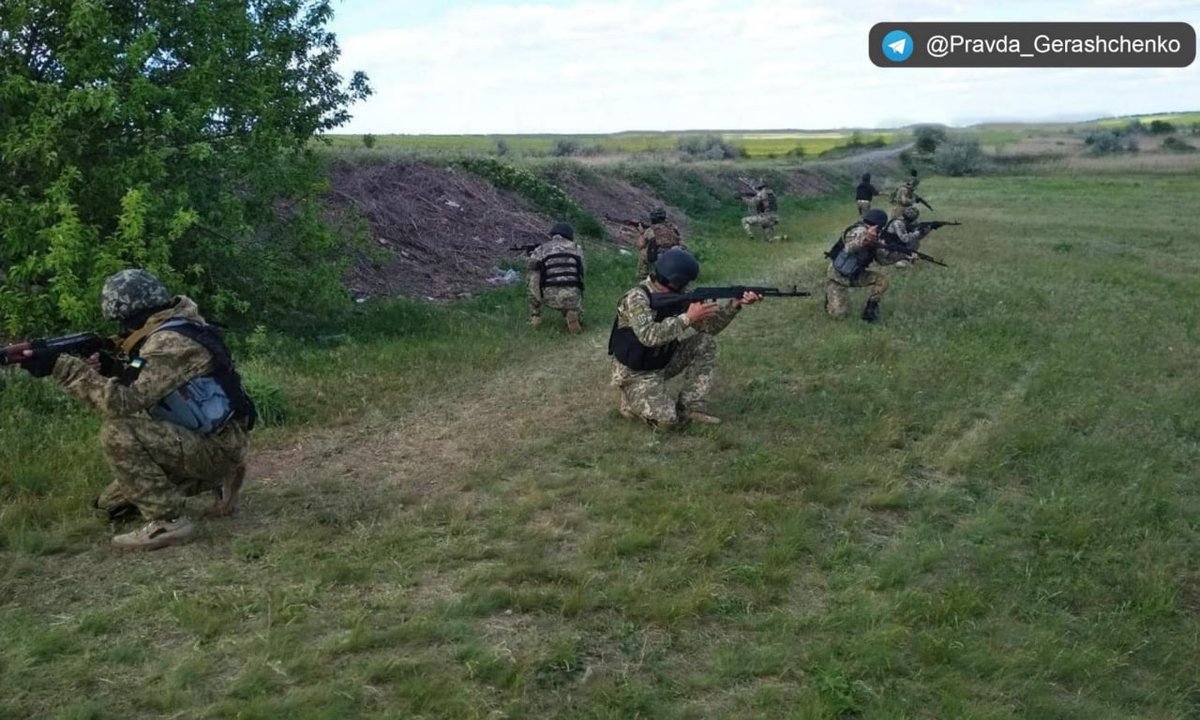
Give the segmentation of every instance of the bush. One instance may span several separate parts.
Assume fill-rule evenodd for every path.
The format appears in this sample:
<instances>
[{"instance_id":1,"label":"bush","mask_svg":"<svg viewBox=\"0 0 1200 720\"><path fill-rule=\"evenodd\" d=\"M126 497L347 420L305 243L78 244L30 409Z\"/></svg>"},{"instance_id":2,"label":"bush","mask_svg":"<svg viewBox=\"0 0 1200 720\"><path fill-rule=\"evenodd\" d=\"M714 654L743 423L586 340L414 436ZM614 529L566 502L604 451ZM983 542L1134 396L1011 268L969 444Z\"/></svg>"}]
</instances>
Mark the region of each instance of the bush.
<instances>
[{"instance_id":1,"label":"bush","mask_svg":"<svg viewBox=\"0 0 1200 720\"><path fill-rule=\"evenodd\" d=\"M363 135L361 139L363 144L365 148L370 149L374 148L377 142L377 138L372 134L368 133Z\"/></svg>"},{"instance_id":2,"label":"bush","mask_svg":"<svg viewBox=\"0 0 1200 720\"><path fill-rule=\"evenodd\" d=\"M1149 125L1149 132L1152 134L1170 134L1176 131L1175 126L1170 122L1162 120L1153 120Z\"/></svg>"},{"instance_id":3,"label":"bush","mask_svg":"<svg viewBox=\"0 0 1200 720\"><path fill-rule=\"evenodd\" d=\"M1102 130L1089 133L1085 138L1084 143L1089 148L1088 153L1095 155L1102 155L1118 153L1125 149L1117 132Z\"/></svg>"},{"instance_id":4,"label":"bush","mask_svg":"<svg viewBox=\"0 0 1200 720\"><path fill-rule=\"evenodd\" d=\"M680 137L677 141L678 150L686 157L695 158L701 157L712 160L736 159L745 156L745 150L739 146L727 142L718 135L712 134L705 135L692 135Z\"/></svg>"},{"instance_id":5,"label":"bush","mask_svg":"<svg viewBox=\"0 0 1200 720\"><path fill-rule=\"evenodd\" d=\"M258 0L254 3L6 3L0 15L0 74L4 86L0 128L0 263L8 277L0 292L0 324L11 334L99 324L98 291L106 276L128 266L142 266L160 275L173 291L195 295L209 315L271 317L296 308L315 313L347 301L341 282L344 243L325 223L317 199L325 180L310 140L347 122L349 105L371 93L361 72L346 83L333 69L340 52L335 37L323 28L333 14L328 1Z\"/></svg>"},{"instance_id":6,"label":"bush","mask_svg":"<svg viewBox=\"0 0 1200 720\"><path fill-rule=\"evenodd\" d=\"M940 127L925 125L914 128L914 136L915 150L919 153L929 155L935 153L938 146L946 140L946 134L944 129Z\"/></svg>"},{"instance_id":7,"label":"bush","mask_svg":"<svg viewBox=\"0 0 1200 720\"><path fill-rule=\"evenodd\" d=\"M580 150L580 145L577 141L570 139L556 139L551 147L550 154L555 157L567 157L579 154Z\"/></svg>"},{"instance_id":8,"label":"bush","mask_svg":"<svg viewBox=\"0 0 1200 720\"><path fill-rule=\"evenodd\" d=\"M503 157L509 155L511 151L508 143L505 139L501 138L496 140L496 154Z\"/></svg>"},{"instance_id":9,"label":"bush","mask_svg":"<svg viewBox=\"0 0 1200 720\"><path fill-rule=\"evenodd\" d=\"M1162 144L1162 149L1165 151L1179 153L1190 153L1198 151L1196 147L1181 139L1174 136L1165 138Z\"/></svg>"},{"instance_id":10,"label":"bush","mask_svg":"<svg viewBox=\"0 0 1200 720\"><path fill-rule=\"evenodd\" d=\"M790 158L796 158L801 159L805 157L807 153L803 145L797 145L789 150L786 155Z\"/></svg>"},{"instance_id":11,"label":"bush","mask_svg":"<svg viewBox=\"0 0 1200 720\"><path fill-rule=\"evenodd\" d=\"M1123 134L1131 135L1144 134L1147 130L1146 126L1142 124L1139 119L1134 119L1127 124L1123 131Z\"/></svg>"},{"instance_id":12,"label":"bush","mask_svg":"<svg viewBox=\"0 0 1200 720\"><path fill-rule=\"evenodd\" d=\"M939 171L947 175L954 176L974 175L982 172L986 169L987 161L978 141L974 139L952 139L942 144L935 153L934 162Z\"/></svg>"}]
</instances>

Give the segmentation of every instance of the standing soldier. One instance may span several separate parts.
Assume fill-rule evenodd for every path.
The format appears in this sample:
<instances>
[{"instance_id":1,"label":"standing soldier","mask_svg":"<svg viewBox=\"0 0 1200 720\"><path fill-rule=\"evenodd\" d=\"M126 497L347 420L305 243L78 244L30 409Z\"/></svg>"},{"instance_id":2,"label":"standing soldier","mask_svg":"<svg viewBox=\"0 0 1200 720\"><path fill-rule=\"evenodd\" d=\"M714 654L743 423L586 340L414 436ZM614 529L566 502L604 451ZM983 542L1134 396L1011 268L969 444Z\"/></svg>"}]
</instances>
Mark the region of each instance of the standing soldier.
<instances>
[{"instance_id":1,"label":"standing soldier","mask_svg":"<svg viewBox=\"0 0 1200 720\"><path fill-rule=\"evenodd\" d=\"M886 215L881 209L873 209L866 212L861 220L846 229L839 240L826 254L831 260L825 290L825 308L830 317L841 318L849 312L850 306L848 287L870 287L868 299L861 318L868 322L876 322L879 316L879 302L889 286L884 274L868 269L872 263L891 264L908 258L907 253L891 252L885 249L882 232L889 221Z\"/></svg>"},{"instance_id":2,"label":"standing soldier","mask_svg":"<svg viewBox=\"0 0 1200 720\"><path fill-rule=\"evenodd\" d=\"M914 207L917 201L916 188L919 184L919 180L916 169L910 170L910 177L898 188L894 192L892 198L893 205L891 218L896 218L901 217L905 208Z\"/></svg>"},{"instance_id":3,"label":"standing soldier","mask_svg":"<svg viewBox=\"0 0 1200 720\"><path fill-rule=\"evenodd\" d=\"M860 184L856 187L856 200L859 216L862 217L870 208L872 199L880 194L878 190L871 182L871 176L868 172L862 175Z\"/></svg>"},{"instance_id":4,"label":"standing soldier","mask_svg":"<svg viewBox=\"0 0 1200 720\"><path fill-rule=\"evenodd\" d=\"M563 312L569 334L576 334L582 331L582 303L584 266L582 249L573 241L573 227L567 223L558 221L550 230L550 239L537 247L530 255L527 266L527 282L530 311L529 325L540 326L542 306Z\"/></svg>"},{"instance_id":5,"label":"standing soldier","mask_svg":"<svg viewBox=\"0 0 1200 720\"><path fill-rule=\"evenodd\" d=\"M700 265L688 251L673 247L658 257L653 274L623 296L619 303L608 345L609 354L613 356L612 382L619 390L621 416L641 418L657 429L674 429L690 421L716 425L720 420L706 411L706 401L715 380L716 362L716 336L728 325L744 306L758 301L762 297L749 291L740 299L721 305L714 303L690 303L683 314L671 314L651 308L651 295L659 293L680 293L699 276ZM666 380L685 372L684 384L677 397L672 398L666 388Z\"/></svg>"},{"instance_id":6,"label":"standing soldier","mask_svg":"<svg viewBox=\"0 0 1200 720\"><path fill-rule=\"evenodd\" d=\"M101 306L104 318L122 323L121 349L124 362L93 356L86 360L67 355L37 355L27 350L30 359L22 365L34 376L52 375L68 393L103 415L99 441L116 478L95 501L96 508L106 510L111 519L140 515L150 522L140 529L113 537L112 546L119 549L151 550L186 542L195 535L195 527L183 513L184 496L211 490L217 499L210 511L221 516L233 512L244 477L248 434L257 415L219 332L205 322L193 300L183 296L171 297L159 279L144 270L131 268L109 277L102 287Z\"/></svg>"},{"instance_id":7,"label":"standing soldier","mask_svg":"<svg viewBox=\"0 0 1200 720\"><path fill-rule=\"evenodd\" d=\"M760 226L764 241L771 242L770 232L779 222L777 199L775 194L765 181L761 181L755 188L757 192L746 201L752 206L755 214L747 216L742 219L742 226L748 237L754 237L751 227Z\"/></svg>"},{"instance_id":8,"label":"standing soldier","mask_svg":"<svg viewBox=\"0 0 1200 720\"><path fill-rule=\"evenodd\" d=\"M638 262L637 281L645 280L659 255L672 247L687 248L677 228L667 223L667 214L664 208L656 207L649 213L650 227L646 228L640 235L637 242Z\"/></svg>"}]
</instances>

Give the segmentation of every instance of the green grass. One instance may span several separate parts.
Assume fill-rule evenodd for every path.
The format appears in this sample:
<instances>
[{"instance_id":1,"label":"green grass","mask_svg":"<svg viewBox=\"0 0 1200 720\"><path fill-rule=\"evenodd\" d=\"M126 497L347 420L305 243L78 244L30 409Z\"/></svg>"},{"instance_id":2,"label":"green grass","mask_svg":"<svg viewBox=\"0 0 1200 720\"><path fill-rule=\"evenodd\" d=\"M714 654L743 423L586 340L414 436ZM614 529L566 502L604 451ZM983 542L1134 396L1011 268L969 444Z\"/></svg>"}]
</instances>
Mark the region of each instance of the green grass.
<instances>
[{"instance_id":1,"label":"green grass","mask_svg":"<svg viewBox=\"0 0 1200 720\"><path fill-rule=\"evenodd\" d=\"M721 377L712 406L727 422L663 437L615 415L603 347L613 303L632 273L632 258L593 251L584 336L568 338L552 323L528 329L517 288L450 306L402 304L366 310L339 330L345 337L312 346L268 335L239 345L248 371L289 392L289 425L256 437L256 476L236 519L206 522L199 542L147 556L110 556L105 529L81 508L104 481L91 420L44 386L14 380L2 390L0 438L0 717L311 717L1182 718L1198 711L1195 660L1200 654L1200 492L1194 483L1200 445L1197 385L1200 254L1171 215L1138 208L1186 206L1200 191L1196 176L926 178L922 195L965 226L938 230L922 248L952 265L894 270L880 326L827 320L817 299L768 302L747 310L721 338ZM741 238L732 206L699 219L693 238L705 263L703 281L768 281L819 289L824 267L818 256L852 213L851 203L784 200L785 231L798 241L765 245Z\"/></svg>"}]
</instances>

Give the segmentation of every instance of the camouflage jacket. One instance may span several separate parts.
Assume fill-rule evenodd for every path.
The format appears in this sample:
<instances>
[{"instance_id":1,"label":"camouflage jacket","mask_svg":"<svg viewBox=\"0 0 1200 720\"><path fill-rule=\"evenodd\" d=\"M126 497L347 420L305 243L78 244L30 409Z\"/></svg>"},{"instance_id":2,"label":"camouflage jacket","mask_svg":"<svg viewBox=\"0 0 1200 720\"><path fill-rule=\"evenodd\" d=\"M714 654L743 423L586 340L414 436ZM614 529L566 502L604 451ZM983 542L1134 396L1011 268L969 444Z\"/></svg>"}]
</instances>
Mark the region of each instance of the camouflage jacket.
<instances>
[{"instance_id":1,"label":"camouflage jacket","mask_svg":"<svg viewBox=\"0 0 1200 720\"><path fill-rule=\"evenodd\" d=\"M871 244L867 238L868 228L864 225L853 225L846 233L843 239L844 243L844 248L847 253L858 254L865 259L869 258L881 264L893 264L898 261L906 259L907 254L887 251L877 244Z\"/></svg>"},{"instance_id":2,"label":"camouflage jacket","mask_svg":"<svg viewBox=\"0 0 1200 720\"><path fill-rule=\"evenodd\" d=\"M176 332L143 333L139 330L134 333L147 336L138 353L144 363L135 380L126 386L117 378L104 377L80 358L60 354L52 374L71 395L108 418L127 417L148 409L189 381L213 373L213 357L204 347ZM172 307L150 317L142 329L152 329L171 319L180 318L204 323L196 304L187 297L177 296Z\"/></svg>"},{"instance_id":3,"label":"camouflage jacket","mask_svg":"<svg viewBox=\"0 0 1200 720\"><path fill-rule=\"evenodd\" d=\"M911 250L918 250L920 242L924 235L921 231L916 229L910 230L908 223L904 218L895 218L889 222L884 231L885 235L889 241L894 243L898 241L907 247Z\"/></svg>"},{"instance_id":4,"label":"camouflage jacket","mask_svg":"<svg viewBox=\"0 0 1200 720\"><path fill-rule=\"evenodd\" d=\"M658 254L672 247L679 247L687 249L687 245L683 241L679 232L674 226L664 223L656 223L643 231L638 240L638 248L643 252L647 250L652 242L656 246Z\"/></svg>"},{"instance_id":5,"label":"camouflage jacket","mask_svg":"<svg viewBox=\"0 0 1200 720\"><path fill-rule=\"evenodd\" d=\"M724 330L742 308L732 302L724 303L714 317L694 327L685 313L657 320L656 313L651 307L647 293L657 292L649 281L644 281L624 295L618 303L616 324L618 328L625 327L631 328L641 344L648 347L658 347L674 341L681 341L700 333L715 335Z\"/></svg>"},{"instance_id":6,"label":"camouflage jacket","mask_svg":"<svg viewBox=\"0 0 1200 720\"><path fill-rule=\"evenodd\" d=\"M550 240L538 246L529 256L527 267L529 271L539 271L546 257L556 254L572 254L579 257L582 270L584 259L582 250L578 244L573 241L559 235L553 235Z\"/></svg>"}]
</instances>

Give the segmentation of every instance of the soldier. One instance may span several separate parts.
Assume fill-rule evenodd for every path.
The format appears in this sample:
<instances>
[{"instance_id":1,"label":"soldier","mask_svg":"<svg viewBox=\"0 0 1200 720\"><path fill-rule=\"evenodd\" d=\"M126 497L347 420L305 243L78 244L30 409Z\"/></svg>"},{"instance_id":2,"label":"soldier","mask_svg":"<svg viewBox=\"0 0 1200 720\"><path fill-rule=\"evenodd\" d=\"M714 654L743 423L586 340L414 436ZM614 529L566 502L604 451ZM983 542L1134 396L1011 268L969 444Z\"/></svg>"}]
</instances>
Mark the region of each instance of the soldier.
<instances>
[{"instance_id":1,"label":"soldier","mask_svg":"<svg viewBox=\"0 0 1200 720\"><path fill-rule=\"evenodd\" d=\"M871 176L868 172L862 175L860 184L856 187L856 200L858 211L860 217L870 209L872 199L880 194L878 190L871 182Z\"/></svg>"},{"instance_id":2,"label":"soldier","mask_svg":"<svg viewBox=\"0 0 1200 720\"><path fill-rule=\"evenodd\" d=\"M881 209L873 209L866 212L861 220L845 230L839 240L827 254L831 261L825 288L825 307L828 314L836 318L844 317L850 310L848 287L870 287L867 303L862 314L862 319L868 322L876 322L879 316L879 302L889 286L884 274L868 269L871 263L891 264L909 258L906 253L890 252L883 248L882 232L889 219Z\"/></svg>"},{"instance_id":3,"label":"soldier","mask_svg":"<svg viewBox=\"0 0 1200 720\"><path fill-rule=\"evenodd\" d=\"M749 198L748 203L752 205L755 214L742 218L742 226L748 237L754 237L751 227L756 226L760 227L764 240L768 242L772 239L770 233L772 228L779 223L777 200L775 193L771 190L766 182L762 181L755 188L757 193Z\"/></svg>"},{"instance_id":4,"label":"soldier","mask_svg":"<svg viewBox=\"0 0 1200 720\"><path fill-rule=\"evenodd\" d=\"M687 248L677 228L667 223L667 215L665 209L660 206L652 210L649 217L651 225L640 234L637 242L638 260L637 281L645 280L659 255L672 247Z\"/></svg>"},{"instance_id":5,"label":"soldier","mask_svg":"<svg viewBox=\"0 0 1200 720\"><path fill-rule=\"evenodd\" d=\"M882 233L883 238L888 245L902 245L910 251L915 251L919 250L920 241L928 234L929 230L922 230L914 226L919 217L919 210L914 205L904 209L900 217L891 219ZM895 263L896 267L906 267L910 261L915 263L915 259L909 260L899 260Z\"/></svg>"},{"instance_id":6,"label":"soldier","mask_svg":"<svg viewBox=\"0 0 1200 720\"><path fill-rule=\"evenodd\" d=\"M700 265L687 250L672 248L659 256L652 275L622 297L609 341L609 354L613 356L612 382L619 390L621 415L630 418L639 417L658 429L674 429L690 421L716 425L721 420L706 411L706 401L714 382L716 366L716 336L728 325L744 306L760 301L761 296L747 291L741 299L722 305L715 303L690 303L683 314L671 314L651 309L651 294L681 292L699 276ZM676 399L667 393L666 380L685 372L684 384Z\"/></svg>"},{"instance_id":7,"label":"soldier","mask_svg":"<svg viewBox=\"0 0 1200 720\"><path fill-rule=\"evenodd\" d=\"M196 529L183 512L184 496L211 490L217 499L209 512L221 515L232 513L244 478L248 431L253 427L256 414L222 338L200 315L196 303L184 296L171 297L159 279L145 270L131 269L109 276L102 288L101 307L104 318L122 323L121 350L128 363L94 355L86 360L67 355L37 357L22 365L37 377L52 375L71 395L98 411L103 418L99 441L116 478L94 503L114 520L139 514L150 522L138 530L114 536L114 549L150 550L189 541Z\"/></svg>"},{"instance_id":8,"label":"soldier","mask_svg":"<svg viewBox=\"0 0 1200 720\"><path fill-rule=\"evenodd\" d=\"M913 169L910 173L910 177L898 188L894 192L892 197L893 205L891 218L896 218L901 217L904 209L910 207L914 207L916 202L916 188L920 182L917 176L917 170Z\"/></svg>"},{"instance_id":9,"label":"soldier","mask_svg":"<svg viewBox=\"0 0 1200 720\"><path fill-rule=\"evenodd\" d=\"M582 249L574 242L572 225L559 221L550 230L550 239L536 248L529 257L527 268L527 279L530 314L529 325L540 326L543 306L562 312L565 317L568 333L577 334L582 331L582 303L584 266Z\"/></svg>"}]
</instances>

